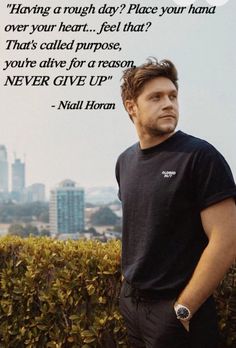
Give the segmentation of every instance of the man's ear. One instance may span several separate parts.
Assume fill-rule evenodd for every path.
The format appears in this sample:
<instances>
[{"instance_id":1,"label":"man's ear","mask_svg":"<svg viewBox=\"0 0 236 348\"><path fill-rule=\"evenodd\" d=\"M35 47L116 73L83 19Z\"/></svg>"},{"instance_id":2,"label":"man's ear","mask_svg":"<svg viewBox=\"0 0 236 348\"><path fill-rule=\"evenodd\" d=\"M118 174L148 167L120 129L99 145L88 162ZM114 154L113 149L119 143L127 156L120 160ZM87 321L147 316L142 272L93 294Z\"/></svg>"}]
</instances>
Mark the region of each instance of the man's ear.
<instances>
[{"instance_id":1,"label":"man's ear","mask_svg":"<svg viewBox=\"0 0 236 348\"><path fill-rule=\"evenodd\" d=\"M137 110L135 101L132 99L127 99L125 102L125 106L126 110L128 113L131 119L133 120L133 117L136 117L136 112Z\"/></svg>"}]
</instances>

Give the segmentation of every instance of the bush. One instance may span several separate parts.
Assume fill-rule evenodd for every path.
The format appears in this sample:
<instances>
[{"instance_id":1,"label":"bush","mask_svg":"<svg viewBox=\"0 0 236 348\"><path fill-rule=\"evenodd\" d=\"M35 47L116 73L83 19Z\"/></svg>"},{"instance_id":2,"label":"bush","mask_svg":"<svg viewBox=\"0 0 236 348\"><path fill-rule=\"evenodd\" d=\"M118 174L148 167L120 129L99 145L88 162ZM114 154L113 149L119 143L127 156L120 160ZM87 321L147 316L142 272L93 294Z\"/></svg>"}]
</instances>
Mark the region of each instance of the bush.
<instances>
[{"instance_id":1,"label":"bush","mask_svg":"<svg viewBox=\"0 0 236 348\"><path fill-rule=\"evenodd\" d=\"M226 276L218 288L215 293L215 297L217 305L219 322L219 326L221 335L221 348L231 347L234 348L236 347L236 263L230 269Z\"/></svg>"},{"instance_id":2,"label":"bush","mask_svg":"<svg viewBox=\"0 0 236 348\"><path fill-rule=\"evenodd\" d=\"M33 348L40 347L106 347L119 346L125 347L125 332L117 304L120 287L121 274L120 269L120 246L118 242L114 241L104 244L94 241L57 241L47 238L34 238L22 239L18 237L8 237L0 240L1 283L0 296L1 301L0 310L0 346L12 348L23 347Z\"/></svg>"},{"instance_id":3,"label":"bush","mask_svg":"<svg viewBox=\"0 0 236 348\"><path fill-rule=\"evenodd\" d=\"M96 241L60 241L47 238L29 238L11 237L0 238L0 347L17 348L40 348L44 347L67 348L99 348L128 347L126 339L126 333L118 307L118 299L121 282L120 259L120 241L114 241L103 243ZM221 348L236 348L236 266L233 266L215 293L218 309L221 334Z\"/></svg>"}]
</instances>

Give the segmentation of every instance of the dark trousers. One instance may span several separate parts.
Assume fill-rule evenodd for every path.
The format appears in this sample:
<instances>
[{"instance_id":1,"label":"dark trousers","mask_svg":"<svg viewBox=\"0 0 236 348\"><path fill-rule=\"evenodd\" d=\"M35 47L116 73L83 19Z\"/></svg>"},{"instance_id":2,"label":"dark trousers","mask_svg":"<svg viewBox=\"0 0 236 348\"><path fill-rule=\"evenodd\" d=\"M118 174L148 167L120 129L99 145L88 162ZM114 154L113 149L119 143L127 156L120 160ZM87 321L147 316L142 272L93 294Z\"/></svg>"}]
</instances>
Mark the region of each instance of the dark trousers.
<instances>
[{"instance_id":1,"label":"dark trousers","mask_svg":"<svg viewBox=\"0 0 236 348\"><path fill-rule=\"evenodd\" d=\"M150 299L144 298L135 292L131 286L125 282L123 282L120 295L120 300L119 304L121 313L123 316L127 330L129 342L129 348L218 348L218 330L217 319L214 301L212 297L207 300L194 315L190 322L190 328L189 332L185 329L183 325L176 317L173 306L176 299Z\"/></svg>"}]
</instances>

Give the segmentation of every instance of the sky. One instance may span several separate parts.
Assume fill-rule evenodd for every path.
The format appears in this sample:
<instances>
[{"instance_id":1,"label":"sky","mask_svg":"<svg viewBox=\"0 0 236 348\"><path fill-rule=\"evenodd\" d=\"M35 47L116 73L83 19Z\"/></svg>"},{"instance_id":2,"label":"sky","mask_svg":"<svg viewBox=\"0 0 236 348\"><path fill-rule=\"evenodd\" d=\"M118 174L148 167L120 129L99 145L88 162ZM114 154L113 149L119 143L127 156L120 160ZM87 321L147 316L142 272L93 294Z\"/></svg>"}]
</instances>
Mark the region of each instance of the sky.
<instances>
[{"instance_id":1,"label":"sky","mask_svg":"<svg viewBox=\"0 0 236 348\"><path fill-rule=\"evenodd\" d=\"M133 1L129 1L124 4L115 0L106 1L106 7L120 6L116 15L93 13L83 17L79 15L50 15L30 14L11 15L7 6L8 1L3 0L0 5L0 14L1 30L0 35L1 76L0 93L1 99L0 126L0 143L7 147L9 162L13 162L14 154L26 160L26 185L38 182L46 183L47 191L66 178L74 180L81 186L87 187L100 186L116 186L114 171L116 160L120 153L138 140L134 127L122 105L120 91L122 68L75 68L68 71L63 68L14 68L2 71L6 60L23 60L27 58L38 61L50 58L69 61L74 58L88 62L92 60L133 60L135 65L143 64L148 57L154 56L160 59L171 59L179 71L179 85L180 118L178 129L206 140L213 144L224 156L230 165L235 178L236 176L235 136L236 132L236 115L235 92L236 70L235 22L236 2L232 0L216 8L215 14L166 14L162 16L155 14L142 14L126 13ZM65 75L112 76L111 80L104 82L101 87L91 86L87 83L83 86L54 86L34 87L4 86L7 75L48 75L52 78ZM57 39L67 42L120 42L121 51L72 51L6 50L5 40L16 39L20 42L27 42L33 39L37 42L52 42ZM39 32L31 35L27 32L5 32L4 28L9 24L26 24L33 25L60 24L60 22L73 25L87 23L96 32ZM59 110L50 106L57 105L61 100L65 101L94 100L100 103L115 103L115 110ZM97 33L103 22L110 25L122 26L130 21L134 25L143 24L143 32L126 32L120 31ZM156 7L177 7L177 3L189 3L188 0L149 0L148 6ZM87 6L94 2L71 0L70 6ZM195 0L194 7L201 7L209 6L206 0ZM53 5L64 6L69 3L61 0L55 0ZM96 9L102 6L105 2L96 0ZM40 0L40 6L48 6L48 1ZM138 0L134 3L147 6L147 2ZM32 1L21 1L23 5L36 4Z\"/></svg>"}]
</instances>

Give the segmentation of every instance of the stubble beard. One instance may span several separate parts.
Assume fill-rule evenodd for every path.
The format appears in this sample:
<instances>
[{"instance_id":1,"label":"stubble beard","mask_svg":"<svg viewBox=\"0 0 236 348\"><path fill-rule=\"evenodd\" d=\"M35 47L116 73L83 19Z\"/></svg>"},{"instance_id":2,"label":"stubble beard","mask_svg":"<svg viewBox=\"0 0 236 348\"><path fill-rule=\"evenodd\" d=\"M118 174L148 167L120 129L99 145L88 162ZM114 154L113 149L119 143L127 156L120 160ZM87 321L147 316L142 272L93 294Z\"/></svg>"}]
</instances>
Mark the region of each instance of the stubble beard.
<instances>
[{"instance_id":1,"label":"stubble beard","mask_svg":"<svg viewBox=\"0 0 236 348\"><path fill-rule=\"evenodd\" d=\"M177 125L177 120L175 120L175 123L168 125L166 125L160 126L156 124L142 125L142 127L145 133L152 137L156 137L166 135L173 133Z\"/></svg>"}]
</instances>

